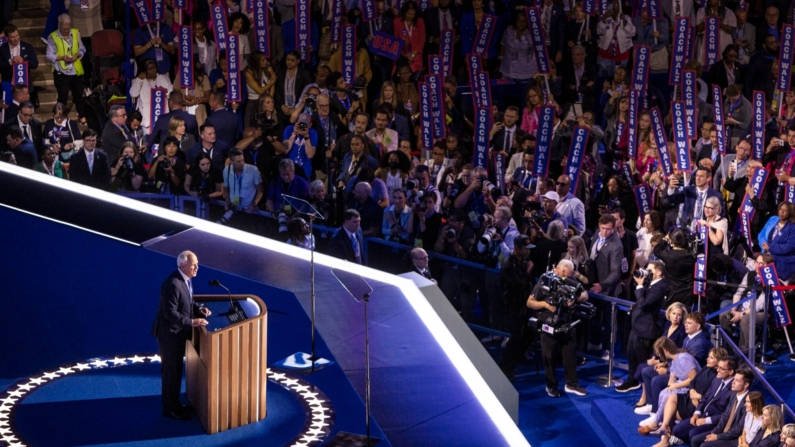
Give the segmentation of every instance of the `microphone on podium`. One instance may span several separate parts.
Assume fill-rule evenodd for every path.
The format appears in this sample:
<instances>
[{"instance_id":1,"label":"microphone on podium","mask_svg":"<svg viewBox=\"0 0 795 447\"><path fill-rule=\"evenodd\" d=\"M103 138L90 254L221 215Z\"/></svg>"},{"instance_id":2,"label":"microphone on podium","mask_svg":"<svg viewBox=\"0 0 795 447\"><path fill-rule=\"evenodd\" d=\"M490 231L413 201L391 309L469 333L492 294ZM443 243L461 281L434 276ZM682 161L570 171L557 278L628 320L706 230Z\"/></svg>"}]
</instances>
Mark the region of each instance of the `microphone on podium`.
<instances>
[{"instance_id":1,"label":"microphone on podium","mask_svg":"<svg viewBox=\"0 0 795 447\"><path fill-rule=\"evenodd\" d=\"M230 308L229 312L231 313L236 312L236 309L231 298L231 293L229 289L222 284L216 279L214 279L209 281L209 285L215 287L220 287L226 290L227 291L230 304Z\"/></svg>"}]
</instances>

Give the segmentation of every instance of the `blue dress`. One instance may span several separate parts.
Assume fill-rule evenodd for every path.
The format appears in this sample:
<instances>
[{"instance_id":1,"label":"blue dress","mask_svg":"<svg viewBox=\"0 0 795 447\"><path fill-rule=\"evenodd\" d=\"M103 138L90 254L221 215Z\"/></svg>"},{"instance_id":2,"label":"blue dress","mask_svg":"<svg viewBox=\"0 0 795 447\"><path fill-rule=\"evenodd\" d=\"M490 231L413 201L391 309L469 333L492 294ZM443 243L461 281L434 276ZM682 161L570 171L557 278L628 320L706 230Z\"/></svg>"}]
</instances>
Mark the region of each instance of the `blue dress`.
<instances>
[{"instance_id":1,"label":"blue dress","mask_svg":"<svg viewBox=\"0 0 795 447\"><path fill-rule=\"evenodd\" d=\"M676 384L688 379L688 374L694 370L698 373L701 368L698 362L693 356L686 352L680 352L671 362L669 372L676 377ZM671 391L667 387L660 392L657 410L656 417L658 423L662 421L664 408L670 394L683 394L688 392L688 387L684 387Z\"/></svg>"}]
</instances>

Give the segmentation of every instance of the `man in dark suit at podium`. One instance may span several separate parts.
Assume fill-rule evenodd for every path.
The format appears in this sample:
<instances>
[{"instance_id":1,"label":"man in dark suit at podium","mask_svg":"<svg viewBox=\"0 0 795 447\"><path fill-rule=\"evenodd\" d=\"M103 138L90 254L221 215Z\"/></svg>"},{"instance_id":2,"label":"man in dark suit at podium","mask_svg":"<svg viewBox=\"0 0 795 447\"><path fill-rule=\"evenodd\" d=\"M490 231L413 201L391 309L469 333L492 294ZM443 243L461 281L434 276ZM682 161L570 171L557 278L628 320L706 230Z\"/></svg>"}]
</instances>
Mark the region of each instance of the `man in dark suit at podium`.
<instances>
[{"instance_id":1,"label":"man in dark suit at podium","mask_svg":"<svg viewBox=\"0 0 795 447\"><path fill-rule=\"evenodd\" d=\"M351 262L359 264L365 264L363 252L363 236L360 228L361 220L361 216L359 212L349 208L344 214L344 220L342 225L332 237L329 243L329 255Z\"/></svg>"},{"instance_id":2,"label":"man in dark suit at podium","mask_svg":"<svg viewBox=\"0 0 795 447\"><path fill-rule=\"evenodd\" d=\"M193 288L191 280L198 274L198 260L195 254L189 251L184 251L177 258L178 270L174 271L162 284L157 312L152 327L152 333L157 339L159 354L161 358L161 394L162 414L173 419L184 420L190 419L190 407L181 405L179 400L186 341L192 339L192 327L206 326L208 322L203 318L192 318L196 315L207 317L212 313L208 309L200 306L193 302Z\"/></svg>"}]
</instances>

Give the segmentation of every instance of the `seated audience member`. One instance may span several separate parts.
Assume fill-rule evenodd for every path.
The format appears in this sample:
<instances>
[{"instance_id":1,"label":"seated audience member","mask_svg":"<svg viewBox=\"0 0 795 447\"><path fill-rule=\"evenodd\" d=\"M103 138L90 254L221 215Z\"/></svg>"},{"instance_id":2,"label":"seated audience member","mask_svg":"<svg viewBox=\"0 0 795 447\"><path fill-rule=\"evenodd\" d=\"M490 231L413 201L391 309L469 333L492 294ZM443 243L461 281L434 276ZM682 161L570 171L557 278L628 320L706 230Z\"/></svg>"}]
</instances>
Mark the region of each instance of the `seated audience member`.
<instances>
[{"instance_id":1,"label":"seated audience member","mask_svg":"<svg viewBox=\"0 0 795 447\"><path fill-rule=\"evenodd\" d=\"M283 194L305 200L309 199L309 183L303 178L297 175L295 171L295 165L291 159L283 159L279 164L279 177L274 179L268 191L268 195L266 203L266 210L270 213L277 213L284 212L287 204L283 197ZM257 168L251 165L246 165L253 169L248 169L253 173ZM225 189L230 187L225 180ZM291 214L296 210L290 210L287 215ZM260 171L256 171L258 175Z\"/></svg>"},{"instance_id":2,"label":"seated audience member","mask_svg":"<svg viewBox=\"0 0 795 447\"><path fill-rule=\"evenodd\" d=\"M83 144L83 148L71 157L69 171L70 180L79 183L101 189L107 190L110 185L110 171L107 156L103 151L96 149L97 141L97 132L91 129L87 129L82 134Z\"/></svg>"},{"instance_id":3,"label":"seated audience member","mask_svg":"<svg viewBox=\"0 0 795 447\"><path fill-rule=\"evenodd\" d=\"M672 430L672 435L668 441L673 442L677 439L687 443L695 436L701 433L708 432L714 428L730 401L731 395L731 384L734 378L737 367L737 361L728 355L724 348L714 348L710 352L707 363L691 384L691 388L686 395L678 395L676 400L670 395L665 410L669 428L674 412L679 422ZM721 352L723 356L717 355L716 352ZM759 405L760 413L763 403ZM664 436L669 436L671 432Z\"/></svg>"},{"instance_id":4,"label":"seated audience member","mask_svg":"<svg viewBox=\"0 0 795 447\"><path fill-rule=\"evenodd\" d=\"M138 149L133 142L128 142L123 143L121 152L118 159L113 160L110 165L111 187L111 191L138 191L141 187L146 171L140 160Z\"/></svg>"},{"instance_id":5,"label":"seated audience member","mask_svg":"<svg viewBox=\"0 0 795 447\"><path fill-rule=\"evenodd\" d=\"M188 172L185 179L184 188L185 192L193 197L197 197L206 202L223 198L223 179L221 171L215 168L212 164L211 158L206 153L200 153L195 160L194 165Z\"/></svg>"},{"instance_id":6,"label":"seated audience member","mask_svg":"<svg viewBox=\"0 0 795 447\"><path fill-rule=\"evenodd\" d=\"M348 261L366 265L362 249L364 242L364 237L360 228L361 217L358 211L349 209L344 212L342 226L334 233L329 242L329 255Z\"/></svg>"},{"instance_id":7,"label":"seated audience member","mask_svg":"<svg viewBox=\"0 0 795 447\"><path fill-rule=\"evenodd\" d=\"M661 337L654 343L654 350L661 357L669 361L669 373L668 386L659 393L659 399L657 411L648 418L638 430L639 434L646 435L660 428L660 424L664 422L662 431L668 434L672 420L663 420L664 408L670 394L683 394L687 392L687 388L701 368L696 359L685 350L678 348L669 338Z\"/></svg>"},{"instance_id":8,"label":"seated audience member","mask_svg":"<svg viewBox=\"0 0 795 447\"><path fill-rule=\"evenodd\" d=\"M159 155L153 162L149 169L148 174L149 179L155 181L155 185L161 194L168 194L181 195L184 190L182 186L184 181L187 169L186 163L178 157L178 152L179 148L178 141L173 137L168 137L164 142L162 150Z\"/></svg>"},{"instance_id":9,"label":"seated audience member","mask_svg":"<svg viewBox=\"0 0 795 447\"><path fill-rule=\"evenodd\" d=\"M690 445L694 447L701 447L717 441L721 441L712 445L736 445L745 427L746 409L745 404L749 393L749 389L753 383L754 375L752 370L742 368L737 370L734 379L731 384L731 389L732 393L727 406L713 429L707 432L703 432L696 435L690 440Z\"/></svg>"},{"instance_id":10,"label":"seated audience member","mask_svg":"<svg viewBox=\"0 0 795 447\"><path fill-rule=\"evenodd\" d=\"M647 396L651 391L651 384L652 378L656 377L659 373L667 371L667 365L664 359L658 358L654 352L651 356L645 363L640 364L636 370L635 376L635 380L640 382L642 386L642 393L639 401L635 404L636 412L641 409L647 412L651 410L651 404L647 404ZM666 322L662 332L662 336L669 338L680 348L683 344L685 336L684 323L687 317L688 313L687 309L680 303L676 302L668 306L665 314ZM622 393L622 390L616 390Z\"/></svg>"}]
</instances>

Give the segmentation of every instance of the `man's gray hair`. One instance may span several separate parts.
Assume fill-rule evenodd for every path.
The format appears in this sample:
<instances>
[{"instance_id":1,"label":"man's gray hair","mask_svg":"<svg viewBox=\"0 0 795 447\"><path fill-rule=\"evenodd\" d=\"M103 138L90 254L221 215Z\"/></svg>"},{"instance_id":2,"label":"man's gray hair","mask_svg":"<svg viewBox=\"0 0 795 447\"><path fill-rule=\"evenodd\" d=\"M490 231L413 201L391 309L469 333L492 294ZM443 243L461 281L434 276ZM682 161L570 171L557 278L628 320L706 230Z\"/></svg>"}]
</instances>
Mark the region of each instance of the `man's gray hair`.
<instances>
[{"instance_id":1,"label":"man's gray hair","mask_svg":"<svg viewBox=\"0 0 795 447\"><path fill-rule=\"evenodd\" d=\"M310 193L321 190L321 189L325 189L325 185L322 180L317 180L312 181L310 185Z\"/></svg>"},{"instance_id":2,"label":"man's gray hair","mask_svg":"<svg viewBox=\"0 0 795 447\"><path fill-rule=\"evenodd\" d=\"M112 105L109 111L111 117L115 117L120 110L126 112L126 107L122 105Z\"/></svg>"},{"instance_id":3,"label":"man's gray hair","mask_svg":"<svg viewBox=\"0 0 795 447\"><path fill-rule=\"evenodd\" d=\"M67 14L62 14L58 16L57 22L58 26L63 25L61 24L67 23L71 24L72 22L71 17Z\"/></svg>"},{"instance_id":4,"label":"man's gray hair","mask_svg":"<svg viewBox=\"0 0 795 447\"><path fill-rule=\"evenodd\" d=\"M574 269L574 265L571 261L566 259L561 259L557 265L558 268L566 267L572 271L573 273Z\"/></svg>"},{"instance_id":5,"label":"man's gray hair","mask_svg":"<svg viewBox=\"0 0 795 447\"><path fill-rule=\"evenodd\" d=\"M286 158L279 162L278 168L280 171L284 170L288 168L294 171L295 170L295 166L294 162L290 159Z\"/></svg>"},{"instance_id":6,"label":"man's gray hair","mask_svg":"<svg viewBox=\"0 0 795 447\"><path fill-rule=\"evenodd\" d=\"M190 257L196 257L196 255L192 252L188 250L186 250L179 254L177 258L177 263L178 267L180 267L188 262Z\"/></svg>"},{"instance_id":7,"label":"man's gray hair","mask_svg":"<svg viewBox=\"0 0 795 447\"><path fill-rule=\"evenodd\" d=\"M426 255L426 253L424 249L420 248L413 248L410 253L411 257L411 259L419 259L422 255Z\"/></svg>"}]
</instances>

